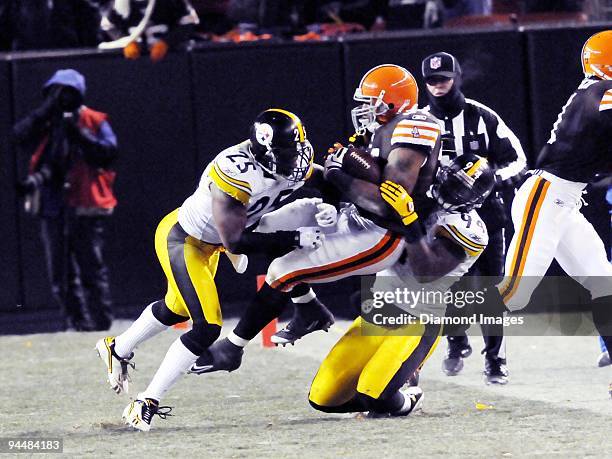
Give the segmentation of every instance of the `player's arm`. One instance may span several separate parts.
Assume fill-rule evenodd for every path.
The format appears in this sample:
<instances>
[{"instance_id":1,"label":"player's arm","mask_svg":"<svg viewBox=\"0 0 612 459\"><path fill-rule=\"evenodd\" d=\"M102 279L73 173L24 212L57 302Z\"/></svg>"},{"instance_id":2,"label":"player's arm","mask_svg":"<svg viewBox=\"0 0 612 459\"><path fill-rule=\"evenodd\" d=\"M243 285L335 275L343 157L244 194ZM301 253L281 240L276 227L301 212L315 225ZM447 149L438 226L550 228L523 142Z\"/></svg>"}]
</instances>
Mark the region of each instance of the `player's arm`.
<instances>
[{"instance_id":1,"label":"player's arm","mask_svg":"<svg viewBox=\"0 0 612 459\"><path fill-rule=\"evenodd\" d=\"M443 276L451 271L465 260L466 252L450 239L437 237L430 241L423 237L418 226L418 216L414 208L412 199L407 191L401 185L387 180L380 187L381 197L392 211L401 217L405 229L404 234L406 242L405 248L411 269L417 280L432 281Z\"/></svg>"},{"instance_id":2,"label":"player's arm","mask_svg":"<svg viewBox=\"0 0 612 459\"><path fill-rule=\"evenodd\" d=\"M312 172L304 186L319 193L323 201L323 202L331 204L338 209L342 194L334 185L325 179L324 172L324 168L318 164L313 164Z\"/></svg>"},{"instance_id":3,"label":"player's arm","mask_svg":"<svg viewBox=\"0 0 612 459\"><path fill-rule=\"evenodd\" d=\"M422 238L414 242L407 242L405 248L411 269L418 281L432 281L444 276L450 272L466 259L466 254L462 247L445 237L437 237L430 241Z\"/></svg>"},{"instance_id":4,"label":"player's arm","mask_svg":"<svg viewBox=\"0 0 612 459\"><path fill-rule=\"evenodd\" d=\"M325 173L326 179L333 183L343 194L346 198L360 207L381 217L389 217L393 214L380 195L378 184L371 183L351 176L341 169L341 159L339 166L333 156L338 156L337 151L327 156ZM383 180L391 180L401 185L407 190L412 191L418 178L420 169L426 160L425 154L421 151L406 147L399 147L390 152L387 163L383 172Z\"/></svg>"},{"instance_id":5,"label":"player's arm","mask_svg":"<svg viewBox=\"0 0 612 459\"><path fill-rule=\"evenodd\" d=\"M316 248L320 243L318 235L297 231L278 231L267 233L245 231L247 219L246 205L237 199L229 195L213 183L211 187L213 217L223 246L232 253L242 254L263 253L286 253L298 247L309 247Z\"/></svg>"}]
</instances>

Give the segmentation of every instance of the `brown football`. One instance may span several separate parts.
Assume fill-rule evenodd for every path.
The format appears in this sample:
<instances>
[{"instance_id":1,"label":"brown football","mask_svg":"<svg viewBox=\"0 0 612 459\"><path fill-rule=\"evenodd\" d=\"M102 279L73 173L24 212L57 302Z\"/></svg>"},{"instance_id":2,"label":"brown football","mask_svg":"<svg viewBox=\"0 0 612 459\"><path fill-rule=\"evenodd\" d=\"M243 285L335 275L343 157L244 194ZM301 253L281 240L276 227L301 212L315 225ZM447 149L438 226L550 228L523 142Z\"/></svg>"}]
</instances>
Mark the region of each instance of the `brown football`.
<instances>
[{"instance_id":1,"label":"brown football","mask_svg":"<svg viewBox=\"0 0 612 459\"><path fill-rule=\"evenodd\" d=\"M349 146L344 158L343 163L342 170L346 173L354 177L373 183L380 183L381 175L381 169L376 158L373 157L363 149Z\"/></svg>"}]
</instances>

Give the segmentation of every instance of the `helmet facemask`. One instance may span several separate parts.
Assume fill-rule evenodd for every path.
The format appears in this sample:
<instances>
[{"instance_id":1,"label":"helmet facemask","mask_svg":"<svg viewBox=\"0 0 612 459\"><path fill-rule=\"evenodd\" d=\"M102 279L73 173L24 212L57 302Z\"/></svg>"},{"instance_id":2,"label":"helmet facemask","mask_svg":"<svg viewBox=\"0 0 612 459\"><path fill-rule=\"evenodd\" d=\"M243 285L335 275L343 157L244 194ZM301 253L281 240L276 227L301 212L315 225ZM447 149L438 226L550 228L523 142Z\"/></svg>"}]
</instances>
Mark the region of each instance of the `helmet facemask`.
<instances>
[{"instance_id":1,"label":"helmet facemask","mask_svg":"<svg viewBox=\"0 0 612 459\"><path fill-rule=\"evenodd\" d=\"M305 180L312 166L314 158L314 151L312 146L308 140L301 142L296 142L295 148L289 147L272 147L267 150L258 161L267 171L276 176L279 176L291 182L299 182Z\"/></svg>"},{"instance_id":2,"label":"helmet facemask","mask_svg":"<svg viewBox=\"0 0 612 459\"><path fill-rule=\"evenodd\" d=\"M431 188L431 194L438 204L444 210L457 213L462 212L468 212L475 208L479 208L489 194L476 189L477 183L476 179L467 175L464 170L453 171L449 166L442 166L438 171L436 177L436 181Z\"/></svg>"},{"instance_id":3,"label":"helmet facemask","mask_svg":"<svg viewBox=\"0 0 612 459\"><path fill-rule=\"evenodd\" d=\"M357 135L363 135L367 132L373 133L380 125L377 120L377 117L384 115L391 109L383 100L385 92L383 89L377 97L363 95L361 88L357 88L354 95L353 99L358 102L363 102L362 104L352 109L351 112L352 121L356 131Z\"/></svg>"}]
</instances>

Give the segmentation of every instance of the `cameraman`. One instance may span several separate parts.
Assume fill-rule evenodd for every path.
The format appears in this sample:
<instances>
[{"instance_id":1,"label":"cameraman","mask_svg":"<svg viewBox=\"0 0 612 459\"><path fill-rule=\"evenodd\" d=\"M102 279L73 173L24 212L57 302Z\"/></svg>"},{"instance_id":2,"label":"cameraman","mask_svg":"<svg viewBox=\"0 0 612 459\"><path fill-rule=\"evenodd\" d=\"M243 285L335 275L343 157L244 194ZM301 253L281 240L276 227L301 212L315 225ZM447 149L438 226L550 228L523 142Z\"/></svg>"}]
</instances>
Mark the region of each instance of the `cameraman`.
<instances>
[{"instance_id":1,"label":"cameraman","mask_svg":"<svg viewBox=\"0 0 612 459\"><path fill-rule=\"evenodd\" d=\"M66 328L80 330L106 330L111 326L112 318L108 273L103 257L104 227L117 202L113 192L115 172L110 168L117 155L116 138L107 120L107 115L86 107L83 103L86 88L84 77L73 69L58 70L43 86L44 102L15 125L13 131L15 141L21 150L31 155L28 175L17 184L18 191L25 199L26 211L41 218L41 238L45 253L53 298L64 314ZM89 308L85 307L88 298Z\"/></svg>"},{"instance_id":2,"label":"cameraman","mask_svg":"<svg viewBox=\"0 0 612 459\"><path fill-rule=\"evenodd\" d=\"M442 147L439 160L441 165L445 165L464 152L469 152L486 158L496 168L495 175L497 185L478 211L486 225L489 235L488 246L469 272L467 276L484 276L488 277L471 277L473 288L482 289L492 285L503 276L506 245L504 234L509 206L526 167L526 158L519 140L495 112L483 104L465 97L461 90L462 71L458 60L449 53L441 52L426 57L422 62L422 75L426 84L429 105L424 110L429 111L439 122L442 128ZM508 380L508 371L506 367L505 341L503 337L503 327L491 327L483 331L485 346L485 365L484 376L487 383L505 384ZM463 369L463 359L471 354L471 347L465 332L460 331L456 336L448 336L448 354L442 365L446 375L455 375Z\"/></svg>"}]
</instances>

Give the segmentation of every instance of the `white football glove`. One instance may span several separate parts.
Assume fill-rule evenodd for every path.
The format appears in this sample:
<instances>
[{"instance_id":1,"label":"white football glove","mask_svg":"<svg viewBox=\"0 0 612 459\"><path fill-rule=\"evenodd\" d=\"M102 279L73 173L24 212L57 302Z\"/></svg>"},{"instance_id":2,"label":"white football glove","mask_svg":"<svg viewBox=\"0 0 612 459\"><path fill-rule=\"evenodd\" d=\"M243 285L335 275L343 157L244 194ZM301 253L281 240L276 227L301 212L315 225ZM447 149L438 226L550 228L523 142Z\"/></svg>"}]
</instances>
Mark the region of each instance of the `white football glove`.
<instances>
[{"instance_id":1,"label":"white football glove","mask_svg":"<svg viewBox=\"0 0 612 459\"><path fill-rule=\"evenodd\" d=\"M327 227L334 226L337 221L337 209L333 205L326 203L321 202L316 204L317 209L318 211L315 215L316 223L321 227Z\"/></svg>"},{"instance_id":2,"label":"white football glove","mask_svg":"<svg viewBox=\"0 0 612 459\"><path fill-rule=\"evenodd\" d=\"M333 147L329 149L325 161L324 165L326 174L330 171L334 169L341 169L344 157L348 149L340 144L336 142Z\"/></svg>"},{"instance_id":3,"label":"white football glove","mask_svg":"<svg viewBox=\"0 0 612 459\"><path fill-rule=\"evenodd\" d=\"M299 248L314 249L320 248L323 243L324 239L324 234L320 231L318 227L303 227L296 229L299 233Z\"/></svg>"}]
</instances>

